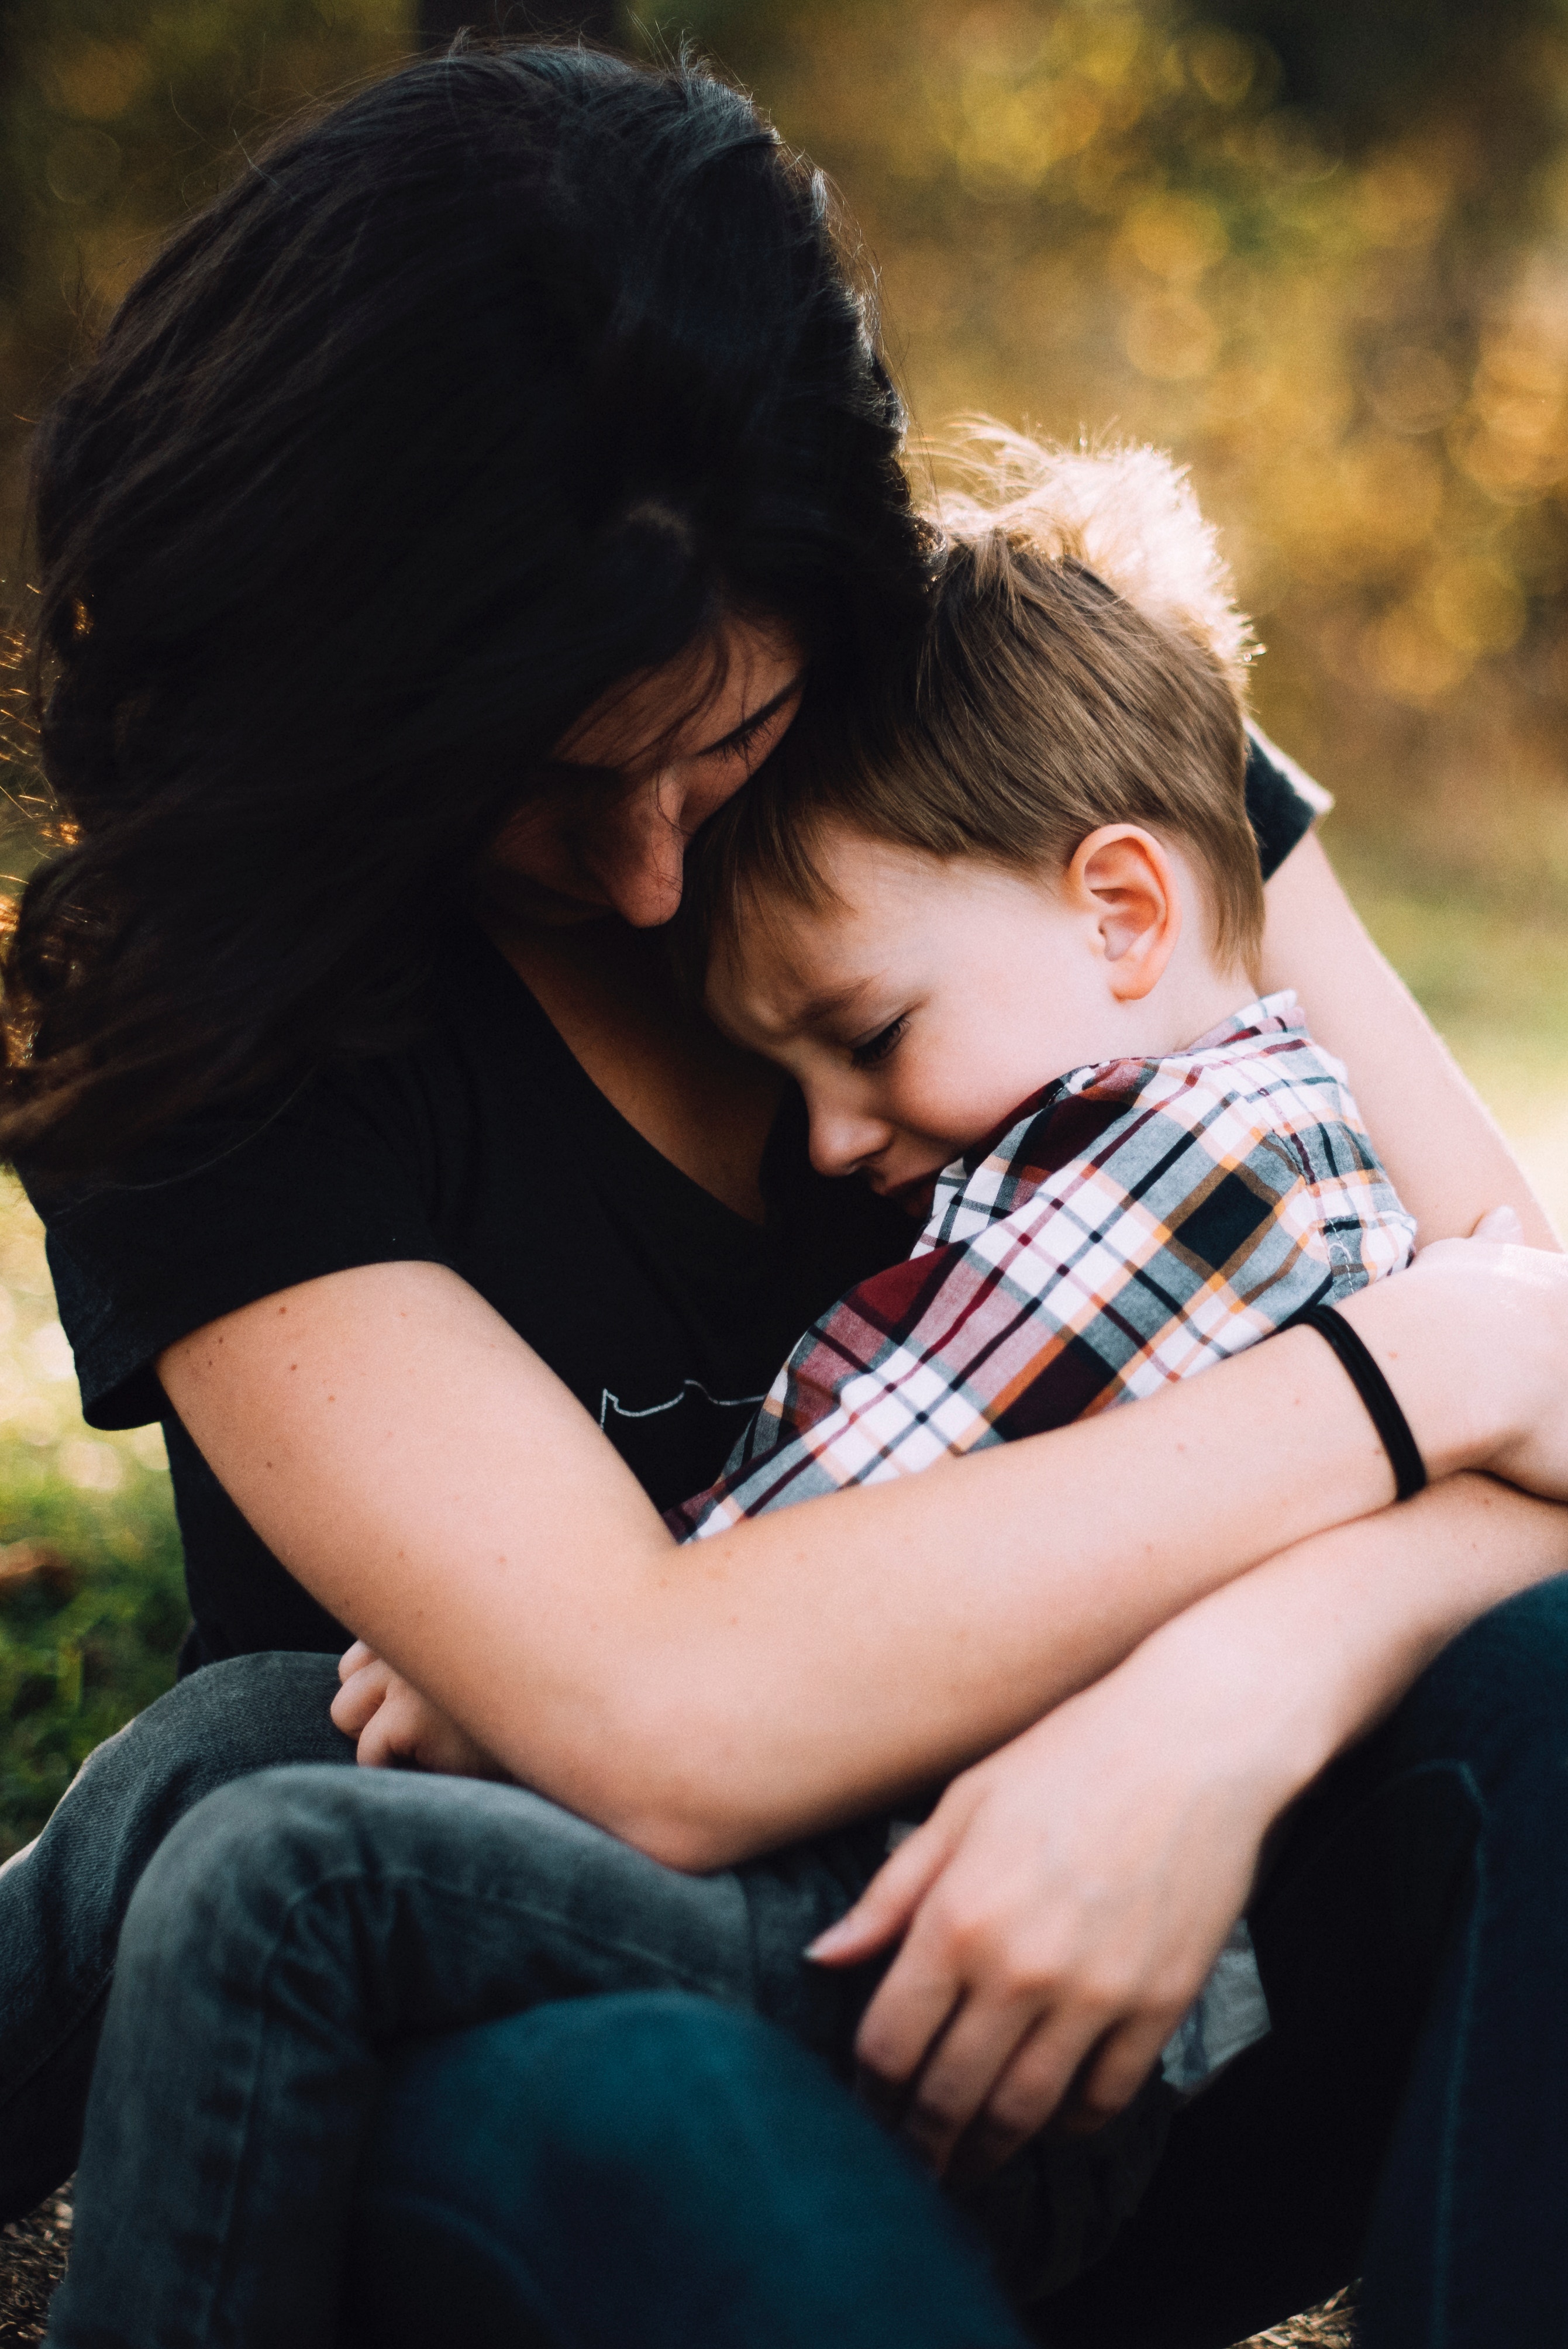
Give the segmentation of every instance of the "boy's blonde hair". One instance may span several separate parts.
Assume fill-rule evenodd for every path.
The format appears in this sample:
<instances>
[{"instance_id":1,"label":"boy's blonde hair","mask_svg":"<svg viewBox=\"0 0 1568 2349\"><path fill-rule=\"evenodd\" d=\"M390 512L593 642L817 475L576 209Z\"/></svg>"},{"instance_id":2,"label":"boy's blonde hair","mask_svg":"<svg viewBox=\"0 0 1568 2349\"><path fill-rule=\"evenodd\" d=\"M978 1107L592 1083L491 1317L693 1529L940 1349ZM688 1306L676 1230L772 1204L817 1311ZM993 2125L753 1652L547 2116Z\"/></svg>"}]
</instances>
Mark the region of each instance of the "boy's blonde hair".
<instances>
[{"instance_id":1,"label":"boy's blonde hair","mask_svg":"<svg viewBox=\"0 0 1568 2349\"><path fill-rule=\"evenodd\" d=\"M944 501L930 614L913 663L862 710L850 740L822 741L803 717L762 771L716 818L689 863L686 934L703 959L774 895L820 909L835 900L818 857L823 828L838 821L872 838L940 857L980 856L1013 868L1065 870L1081 840L1105 823L1135 823L1187 848L1206 884L1216 959L1255 971L1264 919L1263 883L1244 801L1245 740L1242 693L1250 641L1213 539L1183 474L1152 449L1050 450L988 427L984 495L969 487Z\"/></svg>"}]
</instances>

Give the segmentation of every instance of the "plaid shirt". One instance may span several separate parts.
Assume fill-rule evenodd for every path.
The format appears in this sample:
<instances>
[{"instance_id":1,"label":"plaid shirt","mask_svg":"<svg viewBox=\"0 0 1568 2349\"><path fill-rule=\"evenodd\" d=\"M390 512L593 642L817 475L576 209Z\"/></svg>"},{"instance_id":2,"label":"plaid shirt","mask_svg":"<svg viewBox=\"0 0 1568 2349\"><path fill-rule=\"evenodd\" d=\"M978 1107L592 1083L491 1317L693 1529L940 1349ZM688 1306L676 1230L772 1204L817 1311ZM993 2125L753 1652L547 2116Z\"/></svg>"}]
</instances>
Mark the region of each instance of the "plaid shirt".
<instances>
[{"instance_id":1,"label":"plaid shirt","mask_svg":"<svg viewBox=\"0 0 1568 2349\"><path fill-rule=\"evenodd\" d=\"M863 1282L829 1309L799 1341L716 1485L667 1516L680 1537L703 1538L760 1511L844 1487L919 1471L939 1458L1054 1427L1192 1374L1272 1333L1308 1303L1332 1302L1409 1262L1415 1228L1377 1162L1339 1065L1312 1043L1293 993L1254 1001L1184 1051L1153 1061L1122 1061L1076 1070L1026 1102L1000 1133L942 1173L928 1221L910 1259Z\"/></svg>"}]
</instances>

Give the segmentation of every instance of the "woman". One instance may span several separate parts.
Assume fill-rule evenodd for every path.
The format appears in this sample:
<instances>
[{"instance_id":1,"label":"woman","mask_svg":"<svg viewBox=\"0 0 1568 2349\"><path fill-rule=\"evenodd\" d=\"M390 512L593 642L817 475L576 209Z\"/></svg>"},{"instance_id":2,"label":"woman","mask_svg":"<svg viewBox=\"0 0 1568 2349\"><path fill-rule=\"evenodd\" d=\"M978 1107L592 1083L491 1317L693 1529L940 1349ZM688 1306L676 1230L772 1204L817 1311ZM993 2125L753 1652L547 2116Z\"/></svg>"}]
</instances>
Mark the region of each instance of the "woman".
<instances>
[{"instance_id":1,"label":"woman","mask_svg":"<svg viewBox=\"0 0 1568 2349\"><path fill-rule=\"evenodd\" d=\"M738 1529L676 1577L656 1509L705 1482L800 1322L907 1235L812 1177L777 1084L678 1008L654 937L678 901L682 847L811 698L820 723L919 613L927 549L898 467L899 411L810 181L729 91L577 54L515 51L409 68L286 143L172 242L43 431L36 468L47 757L76 834L29 888L7 958L15 1040L4 1132L41 1204L89 1413L109 1425L164 1416L190 1563L197 1675L83 1782L125 1799L90 1878L56 1877L52 1966L71 2007L12 2071L52 2177L70 2157L119 1909L160 1826L204 1782L326 1744L321 1670L245 1658L364 1640L517 1776L676 1868L715 1867L965 1772L943 1807L969 1890L896 1961L861 2037L931 2158L995 2158L1061 2102L1089 2121L1126 2104L1284 1810L1470 1622L1568 1563L1561 1511L1472 1470L1568 1492L1560 1397L1568 1300L1545 1257L1474 1247L1356 1301L1435 1479L1395 1516L1387 1455L1326 1348L1297 1332L1132 1413ZM862 2339L1006 2339L1006 2322L921 2189L836 2091L721 2014L590 2002L507 2043L442 2042L393 2064L382 2157L365 2187L366 2323L412 2325L408 2246L468 2240L477 2140L507 2149L486 2225L499 2324L585 2338L820 2338L821 2299ZM1275 2040L1192 2109L1121 2250L1050 2309L1060 2337L1225 2339L1349 2272L1374 2203L1373 2166L1296 2183L1215 2255L1303 2079L1335 2077L1357 2149L1417 2141L1420 2084L1456 2060L1456 2025L1419 2021L1444 1965L1473 1818L1382 1827L1384 1787L1458 1771L1529 1806L1564 1641L1553 1602L1529 1599L1527 1662L1486 1626L1445 1660L1460 1696L1411 1701L1299 1816L1259 1909ZM1351 1073L1383 1155L1429 1237L1460 1234L1501 1200L1549 1237L1514 1168L1337 895L1288 777L1259 758L1253 792L1271 880L1266 983L1288 977ZM1312 1867L1357 1948L1416 1874L1437 1868L1423 1931L1348 2022L1289 1978ZM1432 2228L1459 2189L1411 2175L1376 2221L1438 2292ZM616 2202L615 2261L560 2256L602 2220L605 2169L643 2183ZM665 2084L656 2155L616 2085L632 2074ZM397 1750L384 1677L362 1693L368 1759ZM808 2181L867 2218L830 2258ZM734 2129L677 2126L681 2078ZM1492 2002L1488 2013L1516 2053L1543 2023ZM1494 2213L1468 2178L1460 2199L1481 2244ZM1394 1854L1369 1866L1364 1816Z\"/></svg>"}]
</instances>

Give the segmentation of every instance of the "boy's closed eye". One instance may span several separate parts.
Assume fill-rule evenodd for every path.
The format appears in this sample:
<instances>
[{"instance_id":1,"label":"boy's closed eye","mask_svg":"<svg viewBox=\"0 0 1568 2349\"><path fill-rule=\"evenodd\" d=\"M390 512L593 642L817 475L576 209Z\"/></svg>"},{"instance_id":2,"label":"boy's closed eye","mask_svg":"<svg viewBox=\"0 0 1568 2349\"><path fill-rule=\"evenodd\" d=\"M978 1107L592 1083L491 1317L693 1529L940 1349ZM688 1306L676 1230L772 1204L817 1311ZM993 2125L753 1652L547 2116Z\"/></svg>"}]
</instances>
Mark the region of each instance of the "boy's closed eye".
<instances>
[{"instance_id":1,"label":"boy's closed eye","mask_svg":"<svg viewBox=\"0 0 1568 2349\"><path fill-rule=\"evenodd\" d=\"M901 1014L862 1042L851 1048L851 1064L858 1071L871 1071L886 1061L908 1030L909 1015Z\"/></svg>"}]
</instances>

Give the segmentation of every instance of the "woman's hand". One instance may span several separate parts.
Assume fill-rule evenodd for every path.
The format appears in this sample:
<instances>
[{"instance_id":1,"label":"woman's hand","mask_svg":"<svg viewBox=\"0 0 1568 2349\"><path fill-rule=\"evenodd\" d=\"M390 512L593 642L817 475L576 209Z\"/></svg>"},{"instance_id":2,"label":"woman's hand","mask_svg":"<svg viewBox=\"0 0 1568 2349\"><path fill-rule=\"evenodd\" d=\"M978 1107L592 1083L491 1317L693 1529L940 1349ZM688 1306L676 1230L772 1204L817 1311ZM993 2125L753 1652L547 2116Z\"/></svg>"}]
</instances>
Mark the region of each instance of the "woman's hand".
<instances>
[{"instance_id":1,"label":"woman's hand","mask_svg":"<svg viewBox=\"0 0 1568 2349\"><path fill-rule=\"evenodd\" d=\"M1372 1284L1337 1308L1379 1360L1435 1476L1465 1467L1484 1469L1545 1498L1568 1501L1568 1255L1518 1245L1522 1227L1512 1208L1504 1206L1486 1215L1470 1238L1443 1240L1419 1250L1410 1274Z\"/></svg>"},{"instance_id":2,"label":"woman's hand","mask_svg":"<svg viewBox=\"0 0 1568 2349\"><path fill-rule=\"evenodd\" d=\"M407 1682L362 1640L346 1650L338 1665L340 1689L331 1706L331 1716L341 1733L357 1739L356 1759L364 1766L418 1767L430 1772L504 1780L508 1773L452 1720Z\"/></svg>"},{"instance_id":3,"label":"woman's hand","mask_svg":"<svg viewBox=\"0 0 1568 2349\"><path fill-rule=\"evenodd\" d=\"M856 2048L875 2100L902 2106L903 2127L935 2169L992 2168L1059 2111L1067 2127L1092 2129L1129 2104L1208 1974L1250 1892L1264 1836L1291 1788L1266 1747L1252 1755L1212 1684L1154 1669L1142 1652L954 1782L929 1819L900 1846L851 1913L811 1947L820 1962L857 1963L903 1935L903 1945L862 2020Z\"/></svg>"},{"instance_id":4,"label":"woman's hand","mask_svg":"<svg viewBox=\"0 0 1568 2349\"><path fill-rule=\"evenodd\" d=\"M846 1919L812 1947L823 1962L855 1963L903 1936L903 1945L862 2020L858 2050L870 2073L906 2103L907 2126L940 2168L958 2150L966 2167L993 2164L1060 2107L1069 2125L1090 2126L1128 2102L1203 1979L1248 1895L1268 1827L1325 1766L1385 1714L1448 1642L1491 1607L1568 1567L1568 1513L1482 1475L1462 1475L1380 1515L1301 1542L1163 1624L1115 1670L954 1782L930 1819L897 1850Z\"/></svg>"}]
</instances>

